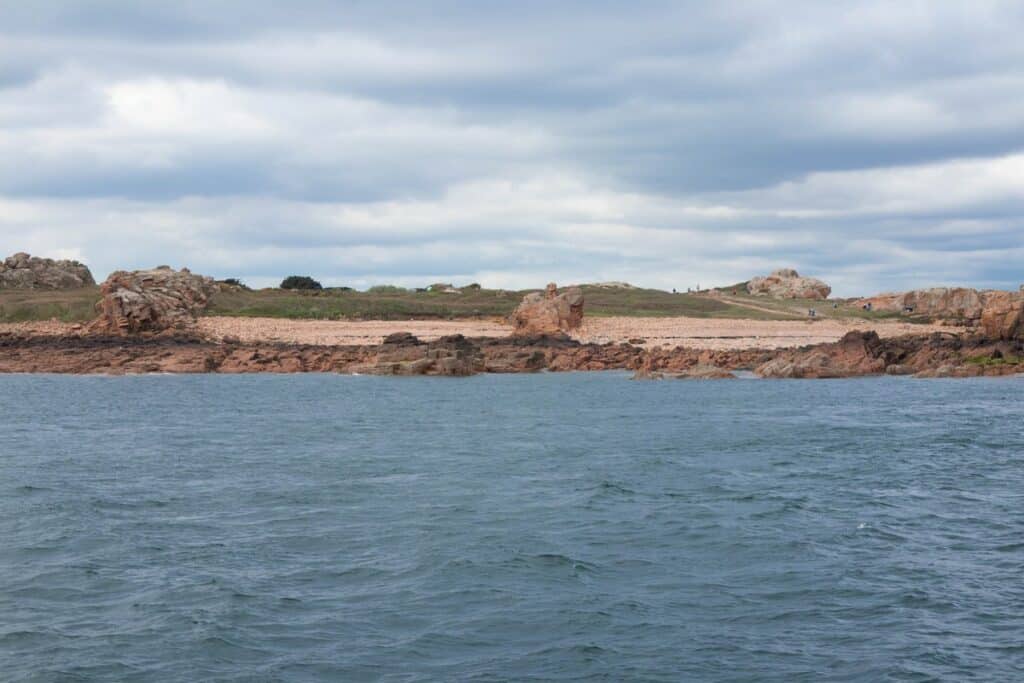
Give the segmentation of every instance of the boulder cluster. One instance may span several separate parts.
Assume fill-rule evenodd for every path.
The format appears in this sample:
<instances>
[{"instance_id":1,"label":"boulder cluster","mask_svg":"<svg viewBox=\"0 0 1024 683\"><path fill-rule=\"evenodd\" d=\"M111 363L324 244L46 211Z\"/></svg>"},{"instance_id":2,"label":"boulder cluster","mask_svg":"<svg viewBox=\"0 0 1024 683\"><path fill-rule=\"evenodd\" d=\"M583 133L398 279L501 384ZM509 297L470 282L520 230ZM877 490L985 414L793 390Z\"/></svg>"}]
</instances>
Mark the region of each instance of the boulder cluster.
<instances>
[{"instance_id":1,"label":"boulder cluster","mask_svg":"<svg viewBox=\"0 0 1024 683\"><path fill-rule=\"evenodd\" d=\"M773 271L770 275L763 277L754 277L747 283L747 290L751 295L771 297L778 299L799 299L822 300L827 299L831 293L831 287L821 280L808 277L803 277L794 269L783 268Z\"/></svg>"},{"instance_id":2,"label":"boulder cluster","mask_svg":"<svg viewBox=\"0 0 1024 683\"><path fill-rule=\"evenodd\" d=\"M537 292L526 295L511 317L517 335L562 334L578 329L582 324L583 319L584 297L582 291L577 287L570 287L559 293L556 283L550 283L543 293Z\"/></svg>"},{"instance_id":3,"label":"boulder cluster","mask_svg":"<svg viewBox=\"0 0 1024 683\"><path fill-rule=\"evenodd\" d=\"M919 315L973 325L978 325L984 337L993 340L1010 340L1024 338L1024 286L1021 291L1015 292L999 290L978 290L970 288L935 288L909 291L900 293L886 293L856 301L857 305L878 311Z\"/></svg>"},{"instance_id":4,"label":"boulder cluster","mask_svg":"<svg viewBox=\"0 0 1024 683\"><path fill-rule=\"evenodd\" d=\"M899 313L910 313L947 319L978 320L985 304L986 293L971 288L941 287L936 288L913 290L905 292L885 293L859 300L855 303L862 307L868 306L876 311Z\"/></svg>"},{"instance_id":5,"label":"boulder cluster","mask_svg":"<svg viewBox=\"0 0 1024 683\"><path fill-rule=\"evenodd\" d=\"M17 253L0 262L0 289L33 289L50 290L73 289L96 285L89 268L78 261L68 260L56 260L45 258L33 257L26 253Z\"/></svg>"},{"instance_id":6,"label":"boulder cluster","mask_svg":"<svg viewBox=\"0 0 1024 683\"><path fill-rule=\"evenodd\" d=\"M218 289L212 278L194 274L187 269L176 271L166 265L150 270L114 272L101 286L102 299L97 305L99 316L91 325L91 331L113 334L158 333L167 330L184 330L193 326L197 315L206 306L210 296Z\"/></svg>"}]
</instances>

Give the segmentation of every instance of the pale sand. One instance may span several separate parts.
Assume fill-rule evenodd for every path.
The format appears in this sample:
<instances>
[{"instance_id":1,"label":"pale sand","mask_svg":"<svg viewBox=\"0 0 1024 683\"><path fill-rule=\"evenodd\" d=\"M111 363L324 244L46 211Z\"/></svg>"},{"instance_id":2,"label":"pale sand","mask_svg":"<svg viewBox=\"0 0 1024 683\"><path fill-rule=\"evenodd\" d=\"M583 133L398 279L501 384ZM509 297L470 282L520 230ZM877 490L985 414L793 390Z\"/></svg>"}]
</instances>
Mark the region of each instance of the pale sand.
<instances>
[{"instance_id":1,"label":"pale sand","mask_svg":"<svg viewBox=\"0 0 1024 683\"><path fill-rule=\"evenodd\" d=\"M668 345L710 349L782 348L836 341L851 330L875 330L882 338L939 331L950 333L964 332L964 328L940 325L920 325L888 320L884 321L821 319L814 321L772 321L737 319L604 317L593 317L585 320L583 328L573 336L581 341L599 343L644 340L638 344L647 347ZM386 336L395 332L409 332L426 341L460 333L468 337L504 337L512 333L512 327L498 320L412 321L330 321L227 317L208 317L199 319L199 330L203 335L213 339L232 337L249 342L277 342L319 345L370 345L380 343ZM81 334L83 326L48 321L44 322L0 324L0 333L34 334L59 336Z\"/></svg>"},{"instance_id":2,"label":"pale sand","mask_svg":"<svg viewBox=\"0 0 1024 683\"><path fill-rule=\"evenodd\" d=\"M940 325L913 324L892 320L829 319L781 321L738 319L717 319L678 317L651 318L623 317L595 318L585 319L583 328L575 336L582 341L599 343L625 341L631 338L644 339L643 346L681 346L721 350L751 348L770 349L792 347L836 341L852 330L874 330L882 337L896 337L911 334L925 334L937 331L957 333L966 331L962 328Z\"/></svg>"},{"instance_id":3,"label":"pale sand","mask_svg":"<svg viewBox=\"0 0 1024 683\"><path fill-rule=\"evenodd\" d=\"M586 320L583 328L573 336L581 341L601 343L643 339L642 345L646 347L663 345L713 349L759 348L768 349L798 346L835 341L851 330L875 330L883 338L936 331L960 332L964 329L949 326L912 324L896 321L875 321L820 319L815 321L770 321L735 319L672 318L597 317ZM503 337L511 334L512 328L503 322L482 320L434 321L325 321L254 318L218 318L200 318L200 331L213 338L234 337L244 341L274 341L321 345L342 344L377 344L387 335L396 332L409 332L424 340L430 341L446 335L462 334L468 337Z\"/></svg>"}]
</instances>

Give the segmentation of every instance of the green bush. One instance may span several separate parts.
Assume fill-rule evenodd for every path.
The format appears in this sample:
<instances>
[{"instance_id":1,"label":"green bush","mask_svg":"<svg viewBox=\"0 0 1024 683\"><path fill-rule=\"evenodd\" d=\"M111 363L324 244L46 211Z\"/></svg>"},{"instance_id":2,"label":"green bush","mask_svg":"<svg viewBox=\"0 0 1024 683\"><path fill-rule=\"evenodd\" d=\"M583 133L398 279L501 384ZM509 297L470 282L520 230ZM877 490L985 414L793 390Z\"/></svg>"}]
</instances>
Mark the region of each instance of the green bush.
<instances>
[{"instance_id":1,"label":"green bush","mask_svg":"<svg viewBox=\"0 0 1024 683\"><path fill-rule=\"evenodd\" d=\"M368 289L367 292L371 294L404 294L408 293L408 289L392 285L376 285Z\"/></svg>"},{"instance_id":2,"label":"green bush","mask_svg":"<svg viewBox=\"0 0 1024 683\"><path fill-rule=\"evenodd\" d=\"M301 276L293 275L284 279L280 286L281 289L294 290L322 290L323 288L319 282L308 276Z\"/></svg>"}]
</instances>

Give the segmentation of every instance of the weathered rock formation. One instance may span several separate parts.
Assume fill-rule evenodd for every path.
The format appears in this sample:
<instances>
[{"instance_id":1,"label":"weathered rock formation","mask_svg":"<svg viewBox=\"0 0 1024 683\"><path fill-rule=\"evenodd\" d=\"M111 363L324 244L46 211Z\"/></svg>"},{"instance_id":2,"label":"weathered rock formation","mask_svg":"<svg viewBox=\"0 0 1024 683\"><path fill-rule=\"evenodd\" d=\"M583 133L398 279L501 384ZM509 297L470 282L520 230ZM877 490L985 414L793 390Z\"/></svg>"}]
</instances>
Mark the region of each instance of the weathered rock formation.
<instances>
[{"instance_id":1,"label":"weathered rock formation","mask_svg":"<svg viewBox=\"0 0 1024 683\"><path fill-rule=\"evenodd\" d=\"M127 336L84 332L47 334L0 332L0 372L33 372L127 374L144 373L280 373L317 372L463 376L480 372L497 373L585 370L634 370L639 378L725 378L730 370L755 368L759 376L800 378L849 377L870 374L913 375L920 377L949 377L994 376L1024 372L1024 340L991 341L983 337L940 333L880 340L873 332L853 332L839 342L795 349L700 350L680 347L644 349L628 344L584 344L562 335L495 338L448 337L427 343L407 333L393 334L381 345L312 345L204 339L190 333Z\"/></svg>"},{"instance_id":2,"label":"weathered rock formation","mask_svg":"<svg viewBox=\"0 0 1024 683\"><path fill-rule=\"evenodd\" d=\"M484 370L484 361L478 347L461 335L447 336L433 342L423 342L409 332L390 334L378 348L375 355L370 362L349 367L347 371L358 374L391 375L424 375L469 376Z\"/></svg>"},{"instance_id":3,"label":"weathered rock formation","mask_svg":"<svg viewBox=\"0 0 1024 683\"><path fill-rule=\"evenodd\" d=\"M980 317L988 293L969 288L947 288L943 287L895 293L885 293L856 301L856 305L863 307L869 304L874 311L899 313L903 312L945 319L975 321Z\"/></svg>"},{"instance_id":4,"label":"weathered rock formation","mask_svg":"<svg viewBox=\"0 0 1024 683\"><path fill-rule=\"evenodd\" d=\"M545 293L533 293L526 295L511 317L517 335L555 334L569 332L580 327L583 319L584 297L582 291L576 287L570 287L559 293L556 285L552 283L547 286Z\"/></svg>"},{"instance_id":5,"label":"weathered rock formation","mask_svg":"<svg viewBox=\"0 0 1024 683\"><path fill-rule=\"evenodd\" d=\"M52 259L33 257L26 253L17 253L0 262L0 289L37 289L50 290L73 289L96 285L89 268L78 261Z\"/></svg>"},{"instance_id":6,"label":"weathered rock formation","mask_svg":"<svg viewBox=\"0 0 1024 683\"><path fill-rule=\"evenodd\" d=\"M114 334L158 333L168 330L185 330L193 325L198 314L206 307L209 298L218 288L212 278L193 274L187 269L176 271L164 265L155 269L129 272L119 271L112 274L101 286L102 300L96 305L100 316L89 326L92 332Z\"/></svg>"},{"instance_id":7,"label":"weathered rock formation","mask_svg":"<svg viewBox=\"0 0 1024 683\"><path fill-rule=\"evenodd\" d=\"M838 342L776 352L773 358L754 369L757 375L768 378L840 378L879 374L900 375L913 375L917 377L953 377L996 376L1024 372L1024 342L992 340L979 335L972 336L939 333L882 339L874 332L853 331Z\"/></svg>"},{"instance_id":8,"label":"weathered rock formation","mask_svg":"<svg viewBox=\"0 0 1024 683\"><path fill-rule=\"evenodd\" d=\"M818 279L800 276L795 269L779 269L764 277L754 277L747 283L747 289L750 294L757 296L767 296L779 299L805 299L822 300L827 299L831 292L831 286Z\"/></svg>"},{"instance_id":9,"label":"weathered rock formation","mask_svg":"<svg viewBox=\"0 0 1024 683\"><path fill-rule=\"evenodd\" d=\"M853 331L845 335L839 342L812 347L805 352L792 354L782 354L758 367L755 371L760 377L783 378L839 378L884 373L887 364L881 357L882 342L877 333Z\"/></svg>"},{"instance_id":10,"label":"weathered rock formation","mask_svg":"<svg viewBox=\"0 0 1024 683\"><path fill-rule=\"evenodd\" d=\"M1019 293L1006 292L991 292L986 298L985 304L980 316L980 325L982 334L989 340L1024 340L1024 286Z\"/></svg>"}]
</instances>

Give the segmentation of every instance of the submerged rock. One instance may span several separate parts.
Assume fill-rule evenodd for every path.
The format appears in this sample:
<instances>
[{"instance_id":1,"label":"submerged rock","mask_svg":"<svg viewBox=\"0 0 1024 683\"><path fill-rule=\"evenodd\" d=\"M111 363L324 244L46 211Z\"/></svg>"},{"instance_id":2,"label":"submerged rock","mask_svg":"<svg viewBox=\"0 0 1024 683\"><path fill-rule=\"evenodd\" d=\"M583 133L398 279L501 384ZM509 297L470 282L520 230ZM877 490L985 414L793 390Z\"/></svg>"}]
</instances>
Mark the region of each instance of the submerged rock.
<instances>
[{"instance_id":1,"label":"submerged rock","mask_svg":"<svg viewBox=\"0 0 1024 683\"><path fill-rule=\"evenodd\" d=\"M767 296L779 299L803 299L822 300L827 299L831 292L831 287L821 280L815 278L803 277L794 269L779 269L764 277L754 277L747 284L748 293L757 296Z\"/></svg>"},{"instance_id":2,"label":"submerged rock","mask_svg":"<svg viewBox=\"0 0 1024 683\"><path fill-rule=\"evenodd\" d=\"M78 261L70 260L57 260L33 257L26 253L17 253L0 262L0 289L37 289L50 290L75 289L96 285L88 267Z\"/></svg>"},{"instance_id":3,"label":"submerged rock","mask_svg":"<svg viewBox=\"0 0 1024 683\"><path fill-rule=\"evenodd\" d=\"M648 379L652 380L669 379L694 380L705 380L736 379L736 375L725 369L714 365L699 363L685 370L676 372L666 371L653 371L643 368L639 369L631 379Z\"/></svg>"}]
</instances>

